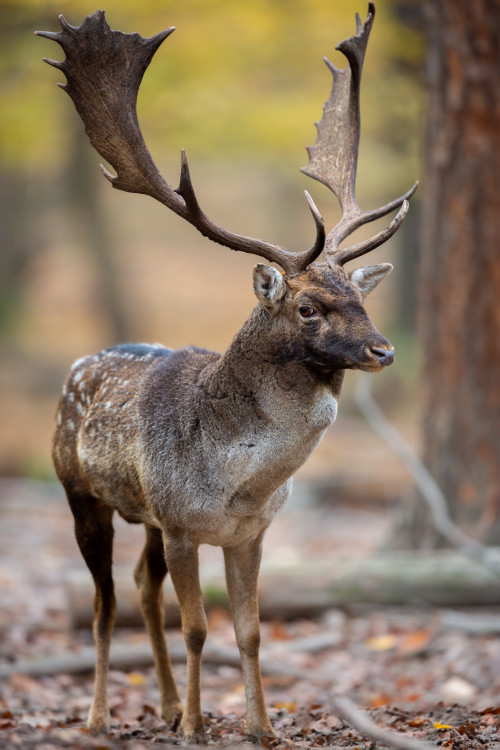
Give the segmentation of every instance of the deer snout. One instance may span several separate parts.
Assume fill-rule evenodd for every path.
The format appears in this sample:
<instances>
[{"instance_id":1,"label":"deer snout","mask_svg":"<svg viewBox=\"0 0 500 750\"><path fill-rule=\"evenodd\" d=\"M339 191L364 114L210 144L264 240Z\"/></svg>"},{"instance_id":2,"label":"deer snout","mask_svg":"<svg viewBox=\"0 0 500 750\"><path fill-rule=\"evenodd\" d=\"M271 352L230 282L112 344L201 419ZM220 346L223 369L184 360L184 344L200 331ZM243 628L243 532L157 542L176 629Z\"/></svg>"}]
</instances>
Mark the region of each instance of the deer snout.
<instances>
[{"instance_id":1,"label":"deer snout","mask_svg":"<svg viewBox=\"0 0 500 750\"><path fill-rule=\"evenodd\" d=\"M379 345L370 345L366 346L369 356L375 359L381 365L386 366L392 364L394 361L394 347L388 343L388 344L384 346Z\"/></svg>"}]
</instances>

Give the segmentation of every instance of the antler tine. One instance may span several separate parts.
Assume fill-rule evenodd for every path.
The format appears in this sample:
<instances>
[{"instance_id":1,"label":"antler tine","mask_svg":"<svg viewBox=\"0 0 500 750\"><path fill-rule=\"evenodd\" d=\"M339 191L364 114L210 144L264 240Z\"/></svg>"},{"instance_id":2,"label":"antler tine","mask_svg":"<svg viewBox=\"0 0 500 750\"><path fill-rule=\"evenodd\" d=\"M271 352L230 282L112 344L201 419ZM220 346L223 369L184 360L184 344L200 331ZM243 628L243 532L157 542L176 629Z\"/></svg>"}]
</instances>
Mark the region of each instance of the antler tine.
<instances>
[{"instance_id":1,"label":"antler tine","mask_svg":"<svg viewBox=\"0 0 500 750\"><path fill-rule=\"evenodd\" d=\"M344 215L341 220L328 235L326 242L326 252L327 258L337 265L342 265L378 247L390 238L400 226L408 211L409 207L408 199L413 195L419 184L417 180L407 193L380 208L369 211L358 211L350 215ZM399 208L400 210L389 226L374 236L363 242L347 248L339 249L340 243L362 225L383 217L392 211ZM402 209L406 205L405 211Z\"/></svg>"},{"instance_id":2,"label":"antler tine","mask_svg":"<svg viewBox=\"0 0 500 750\"><path fill-rule=\"evenodd\" d=\"M146 40L138 34L125 34L119 31L112 31L106 22L104 11L98 11L91 16L87 16L80 27L73 27L61 16L61 32L35 32L59 43L67 56L62 63L50 60L45 61L66 73L67 84L62 86L71 97L82 120L92 145L115 170L116 177L103 167L104 174L116 189L150 195L193 225L209 239L235 250L255 254L280 265L289 276L300 272L318 256L324 247L325 233L322 220L317 209L310 204L316 226L316 240L311 249L298 253L291 253L281 246L228 232L209 219L200 208L192 183L185 153L181 155L181 174L179 186L176 190L162 177L154 162L144 141L137 118L136 104L139 87L145 72L159 46L176 28L172 27Z\"/></svg>"},{"instance_id":3,"label":"antler tine","mask_svg":"<svg viewBox=\"0 0 500 750\"><path fill-rule=\"evenodd\" d=\"M399 227L407 211L402 209L387 228L368 240L350 248L339 249L340 243L362 225L384 216L394 210L403 206L417 188L418 182L404 195L380 208L370 211L362 211L358 206L355 195L355 186L360 130L359 94L362 68L367 45L375 14L375 5L369 1L367 17L363 25L356 13L356 34L339 43L335 48L344 54L348 61L348 67L339 69L325 58L326 63L333 76L333 85L329 100L325 102L322 120L316 124L318 132L316 143L307 149L309 154L309 164L301 170L309 176L323 183L337 196L342 212L342 218L327 235L325 253L327 261L332 264L340 265L373 249L387 240Z\"/></svg>"},{"instance_id":4,"label":"antler tine","mask_svg":"<svg viewBox=\"0 0 500 750\"><path fill-rule=\"evenodd\" d=\"M311 198L309 204L315 221L317 234L315 243L310 249L299 253L292 253L280 246L257 239L250 238L228 232L213 222L200 208L191 179L187 158L183 148L181 154L181 173L179 187L174 191L183 198L185 203L185 211L181 214L185 219L194 225L205 236L213 241L236 250L258 255L281 266L289 276L300 273L323 251L325 239L324 222Z\"/></svg>"}]
</instances>

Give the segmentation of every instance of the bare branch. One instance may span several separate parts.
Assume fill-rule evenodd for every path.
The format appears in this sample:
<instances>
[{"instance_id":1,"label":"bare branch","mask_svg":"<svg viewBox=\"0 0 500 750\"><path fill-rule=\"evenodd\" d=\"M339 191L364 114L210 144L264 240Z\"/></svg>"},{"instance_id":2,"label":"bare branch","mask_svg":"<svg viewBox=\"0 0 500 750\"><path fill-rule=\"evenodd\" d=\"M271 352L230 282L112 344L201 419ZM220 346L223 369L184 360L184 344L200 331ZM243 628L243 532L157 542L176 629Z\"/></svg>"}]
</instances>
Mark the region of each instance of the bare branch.
<instances>
[{"instance_id":1,"label":"bare branch","mask_svg":"<svg viewBox=\"0 0 500 750\"><path fill-rule=\"evenodd\" d=\"M371 390L371 381L369 377L360 374L355 392L355 399L358 406L371 426L385 441L398 457L402 460L428 506L436 529L456 548L466 555L479 562L496 574L500 574L500 548L486 546L469 536L453 522L450 516L446 499L436 482L426 467L401 434L387 418L373 398Z\"/></svg>"},{"instance_id":2,"label":"bare branch","mask_svg":"<svg viewBox=\"0 0 500 750\"><path fill-rule=\"evenodd\" d=\"M352 726L362 733L378 742L384 743L395 750L435 750L435 746L426 742L382 728L373 722L368 715L360 710L354 703L344 696L334 695L330 698L333 709Z\"/></svg>"}]
</instances>

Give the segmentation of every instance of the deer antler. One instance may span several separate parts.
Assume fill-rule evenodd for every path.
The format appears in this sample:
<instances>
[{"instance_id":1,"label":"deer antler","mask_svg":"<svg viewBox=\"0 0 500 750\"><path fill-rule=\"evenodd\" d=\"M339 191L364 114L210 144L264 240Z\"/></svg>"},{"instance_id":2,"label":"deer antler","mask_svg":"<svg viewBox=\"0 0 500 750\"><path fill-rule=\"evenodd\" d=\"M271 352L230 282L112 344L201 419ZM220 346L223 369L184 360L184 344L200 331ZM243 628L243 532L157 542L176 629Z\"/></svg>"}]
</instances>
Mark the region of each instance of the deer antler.
<instances>
[{"instance_id":1,"label":"deer antler","mask_svg":"<svg viewBox=\"0 0 500 750\"><path fill-rule=\"evenodd\" d=\"M323 219L307 191L306 196L316 227L316 240L310 249L299 253L292 253L280 246L228 232L210 220L200 208L192 183L185 154L182 150L180 185L175 190L160 174L145 144L138 122L136 108L137 95L142 78L156 51L164 40L175 30L171 27L147 40L137 34L125 34L119 31L112 31L108 25L103 11L98 11L91 16L87 16L80 27L71 26L63 16L59 17L62 28L60 32L36 32L36 34L58 42L67 56L63 62L45 59L47 63L63 71L67 79L67 84L58 84L70 95L83 122L92 145L115 168L116 176L112 176L103 166L103 173L116 189L150 195L190 223L209 239L235 250L255 254L281 266L288 275L301 272L318 257L324 248L325 234Z\"/></svg>"},{"instance_id":2,"label":"deer antler","mask_svg":"<svg viewBox=\"0 0 500 750\"><path fill-rule=\"evenodd\" d=\"M315 145L308 148L309 164L301 170L309 176L323 183L337 196L342 212L342 219L327 235L325 253L327 261L332 264L341 265L372 250L387 240L398 229L408 210L408 200L418 187L418 182L403 196L378 209L363 212L356 203L355 186L360 128L359 90L363 62L375 12L374 4L369 2L367 19L363 25L356 13L356 34L335 46L347 57L349 65L341 71L326 58L324 59L333 76L333 86L329 100L325 102L322 119L317 125L318 135ZM364 242L347 248L339 249L340 243L362 225L384 216L400 206L399 212L388 227Z\"/></svg>"}]
</instances>

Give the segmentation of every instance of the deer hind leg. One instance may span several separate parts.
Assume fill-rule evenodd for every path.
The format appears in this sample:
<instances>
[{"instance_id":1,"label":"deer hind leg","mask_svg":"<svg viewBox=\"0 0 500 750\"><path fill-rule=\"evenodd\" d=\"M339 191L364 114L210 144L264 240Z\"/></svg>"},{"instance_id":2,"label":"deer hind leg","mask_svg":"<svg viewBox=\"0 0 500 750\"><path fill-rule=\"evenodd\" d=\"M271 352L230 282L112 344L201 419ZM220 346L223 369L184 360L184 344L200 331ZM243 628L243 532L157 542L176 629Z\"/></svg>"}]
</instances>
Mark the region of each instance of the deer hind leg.
<instances>
[{"instance_id":1,"label":"deer hind leg","mask_svg":"<svg viewBox=\"0 0 500 750\"><path fill-rule=\"evenodd\" d=\"M162 584L167 571L162 536L160 531L150 526L146 526L146 544L134 573L135 580L139 591L141 608L147 630L151 640L160 690L162 711L162 715L166 722L176 724L182 715L183 707L174 680L164 632L162 592Z\"/></svg>"},{"instance_id":2,"label":"deer hind leg","mask_svg":"<svg viewBox=\"0 0 500 750\"><path fill-rule=\"evenodd\" d=\"M247 732L250 739L257 741L263 736L275 734L266 711L259 661L260 631L257 592L257 581L261 558L261 538L249 544L232 549L224 549L227 585L233 616L236 639L240 653L245 687L247 710L246 716Z\"/></svg>"},{"instance_id":3,"label":"deer hind leg","mask_svg":"<svg viewBox=\"0 0 500 750\"><path fill-rule=\"evenodd\" d=\"M164 534L166 564L172 580L180 606L183 633L187 651L187 685L185 706L181 722L181 729L187 742L206 743L206 738L200 700L200 676L202 651L207 632L207 622L203 605L202 596L199 580L198 550L185 533L172 533L168 531Z\"/></svg>"},{"instance_id":4,"label":"deer hind leg","mask_svg":"<svg viewBox=\"0 0 500 750\"><path fill-rule=\"evenodd\" d=\"M111 720L107 702L107 681L109 666L109 649L114 620L116 603L112 576L113 510L90 495L73 494L68 491L68 498L75 522L75 533L78 544L87 565L94 579L95 589L93 633L96 646L96 660L94 696L88 719L88 726L94 732L109 731Z\"/></svg>"}]
</instances>

